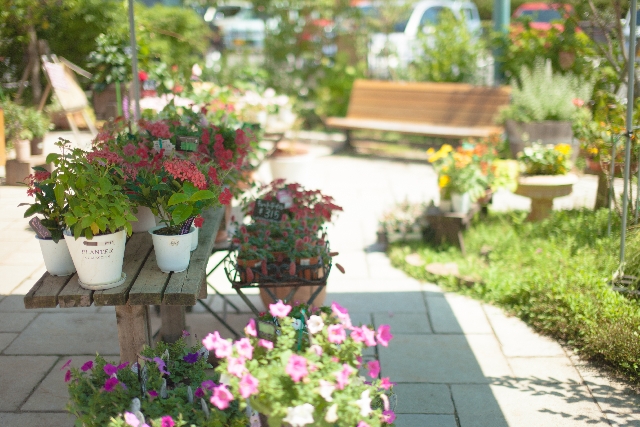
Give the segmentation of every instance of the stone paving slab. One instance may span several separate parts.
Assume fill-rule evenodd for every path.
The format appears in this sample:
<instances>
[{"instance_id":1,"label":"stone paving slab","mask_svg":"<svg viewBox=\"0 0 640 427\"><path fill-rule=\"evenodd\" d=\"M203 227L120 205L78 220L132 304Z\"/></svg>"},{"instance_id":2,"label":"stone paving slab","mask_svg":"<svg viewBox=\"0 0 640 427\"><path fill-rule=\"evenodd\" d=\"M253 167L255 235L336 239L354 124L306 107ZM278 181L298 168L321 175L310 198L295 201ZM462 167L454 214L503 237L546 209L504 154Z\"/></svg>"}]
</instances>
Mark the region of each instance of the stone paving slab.
<instances>
[{"instance_id":1,"label":"stone paving slab","mask_svg":"<svg viewBox=\"0 0 640 427\"><path fill-rule=\"evenodd\" d=\"M326 301L329 302L336 301L351 312L364 312L369 313L373 312L412 313L418 313L425 312L426 308L420 292L392 292L393 288L393 283L389 283L388 288L389 292L367 293L336 293L330 288Z\"/></svg>"},{"instance_id":2,"label":"stone paving slab","mask_svg":"<svg viewBox=\"0 0 640 427\"><path fill-rule=\"evenodd\" d=\"M464 336L460 335L396 335L389 347L381 347L379 351L381 364L384 374L396 382L429 383L443 383L447 384L460 383L488 383L488 379L484 376Z\"/></svg>"},{"instance_id":3,"label":"stone paving slab","mask_svg":"<svg viewBox=\"0 0 640 427\"><path fill-rule=\"evenodd\" d=\"M508 427L509 425L505 419L500 406L496 400L489 385L469 384L452 384L451 390L458 417L460 423L460 427ZM558 425L556 424L540 424L537 426L552 425ZM511 425L521 427L520 424L513 424Z\"/></svg>"},{"instance_id":4,"label":"stone paving slab","mask_svg":"<svg viewBox=\"0 0 640 427\"><path fill-rule=\"evenodd\" d=\"M20 332L25 329L30 322L37 316L37 313L12 313L0 312L0 332Z\"/></svg>"},{"instance_id":5,"label":"stone paving slab","mask_svg":"<svg viewBox=\"0 0 640 427\"><path fill-rule=\"evenodd\" d=\"M509 363L513 370L515 377L536 378L540 378L546 381L564 383L572 382L573 383L583 383L582 378L575 367L567 357L519 357L515 358L509 358Z\"/></svg>"},{"instance_id":6,"label":"stone paving slab","mask_svg":"<svg viewBox=\"0 0 640 427\"><path fill-rule=\"evenodd\" d=\"M482 306L481 302L461 295L450 293L446 293L445 298L457 322L465 335L476 334L493 334L493 331Z\"/></svg>"},{"instance_id":7,"label":"stone paving slab","mask_svg":"<svg viewBox=\"0 0 640 427\"><path fill-rule=\"evenodd\" d=\"M455 416L451 415L416 414L399 414L395 421L395 426L398 427L458 427Z\"/></svg>"},{"instance_id":8,"label":"stone paving slab","mask_svg":"<svg viewBox=\"0 0 640 427\"><path fill-rule=\"evenodd\" d=\"M28 357L0 355L0 382L3 386L0 389L0 411L17 411L25 400L45 375L52 367L58 358L51 356L30 356ZM10 426L13 424L2 424L0 421L0 425Z\"/></svg>"},{"instance_id":9,"label":"stone paving slab","mask_svg":"<svg viewBox=\"0 0 640 427\"><path fill-rule=\"evenodd\" d=\"M22 413L6 413L0 412L0 425L8 427L41 427L45 426L50 427L71 427L74 425L75 417L67 413L36 413L32 412Z\"/></svg>"},{"instance_id":10,"label":"stone paving slab","mask_svg":"<svg viewBox=\"0 0 640 427\"><path fill-rule=\"evenodd\" d=\"M401 414L454 414L455 411L449 387L444 384L422 384L398 383L394 388L394 392L397 396L397 405L395 409L396 413Z\"/></svg>"},{"instance_id":11,"label":"stone paving slab","mask_svg":"<svg viewBox=\"0 0 640 427\"><path fill-rule=\"evenodd\" d=\"M119 345L116 320L115 316L109 314L69 313L70 310L64 310L68 313L43 313L38 316L3 353L8 354L33 355L38 354L42 355L79 354L92 354L97 352L103 355L119 355Z\"/></svg>"},{"instance_id":12,"label":"stone paving slab","mask_svg":"<svg viewBox=\"0 0 640 427\"><path fill-rule=\"evenodd\" d=\"M18 336L18 333L0 333L0 352L1 354L3 350L10 345L13 340Z\"/></svg>"},{"instance_id":13,"label":"stone paving slab","mask_svg":"<svg viewBox=\"0 0 640 427\"><path fill-rule=\"evenodd\" d=\"M513 377L513 372L507 359L502 352L500 344L497 339L493 334L472 334L466 336L467 343L471 349L480 368L485 377L489 378L494 377Z\"/></svg>"},{"instance_id":14,"label":"stone paving slab","mask_svg":"<svg viewBox=\"0 0 640 427\"><path fill-rule=\"evenodd\" d=\"M39 264L32 264L30 265L0 265L0 277L2 277L2 281L0 281L0 293L7 296L25 280L30 277L33 272L39 268Z\"/></svg>"},{"instance_id":15,"label":"stone paving slab","mask_svg":"<svg viewBox=\"0 0 640 427\"><path fill-rule=\"evenodd\" d=\"M428 316L424 313L374 313L375 325L390 324L392 334L429 334L433 333L430 324Z\"/></svg>"}]
</instances>

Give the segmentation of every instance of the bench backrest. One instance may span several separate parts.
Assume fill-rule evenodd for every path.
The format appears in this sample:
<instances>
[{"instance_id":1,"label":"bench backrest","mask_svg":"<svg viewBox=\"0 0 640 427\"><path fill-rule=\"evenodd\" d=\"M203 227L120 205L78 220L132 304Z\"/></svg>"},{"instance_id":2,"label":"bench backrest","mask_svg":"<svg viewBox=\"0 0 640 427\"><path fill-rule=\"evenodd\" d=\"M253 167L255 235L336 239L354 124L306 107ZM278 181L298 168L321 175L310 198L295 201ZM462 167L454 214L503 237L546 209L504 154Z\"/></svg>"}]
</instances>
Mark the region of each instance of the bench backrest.
<instances>
[{"instance_id":1,"label":"bench backrest","mask_svg":"<svg viewBox=\"0 0 640 427\"><path fill-rule=\"evenodd\" d=\"M466 127L487 126L495 126L495 119L500 108L509 104L511 87L487 87L458 83L402 82L367 80L356 80L351 93L347 116L349 118L388 120L427 123L441 125Z\"/></svg>"}]
</instances>

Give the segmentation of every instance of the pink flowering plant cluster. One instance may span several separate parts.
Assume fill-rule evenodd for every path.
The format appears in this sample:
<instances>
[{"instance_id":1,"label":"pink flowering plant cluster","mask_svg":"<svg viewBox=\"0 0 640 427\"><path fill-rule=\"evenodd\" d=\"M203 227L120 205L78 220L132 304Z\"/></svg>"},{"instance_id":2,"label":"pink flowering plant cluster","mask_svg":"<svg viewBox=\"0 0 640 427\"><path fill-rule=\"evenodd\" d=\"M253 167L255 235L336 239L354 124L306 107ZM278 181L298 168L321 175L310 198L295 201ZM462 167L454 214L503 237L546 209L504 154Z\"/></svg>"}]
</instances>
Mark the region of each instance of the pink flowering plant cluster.
<instances>
[{"instance_id":1,"label":"pink flowering plant cluster","mask_svg":"<svg viewBox=\"0 0 640 427\"><path fill-rule=\"evenodd\" d=\"M307 306L292 307L280 301L269 306L269 315L279 331L270 341L261 333L260 324L252 319L245 329L246 336L234 342L221 338L217 332L207 335L203 341L204 346L215 354L219 361L216 371L220 376L220 383L213 388L210 401L215 408L224 409L235 402L240 402L240 409L248 406L267 420L269 427L289 426L294 427L312 426L325 427L375 427L392 425L395 417L389 398L392 393L392 383L388 377L382 377L378 360L363 361L362 354L365 347L388 346L392 336L388 325L380 325L377 330L367 325L357 326L352 324L348 311L335 302L329 308L311 309ZM258 417L253 414L251 426L261 426Z\"/></svg>"},{"instance_id":2,"label":"pink flowering plant cluster","mask_svg":"<svg viewBox=\"0 0 640 427\"><path fill-rule=\"evenodd\" d=\"M27 186L27 195L34 198L34 201L30 203L22 203L18 206L28 206L24 214L25 219L37 214L42 224L51 233L51 239L56 243L63 238L63 232L65 228L64 215L68 210L68 203L64 197L60 205L56 197L56 192L55 181L51 180L51 174L43 167L37 166L33 168L34 172L25 179L25 183Z\"/></svg>"},{"instance_id":3,"label":"pink flowering plant cluster","mask_svg":"<svg viewBox=\"0 0 640 427\"><path fill-rule=\"evenodd\" d=\"M217 375L210 375L207 350L199 344L195 346L188 346L185 340L187 332L183 337L171 344L159 342L154 349L147 347L140 353L139 362L132 365L128 363L110 363L98 354L94 360L87 360L80 368L70 367L71 359L62 367L68 387L70 398L67 408L77 418L76 425L87 427L178 427L195 425L201 427L247 427L247 416L238 410L237 402L223 410L211 406L204 391L220 381Z\"/></svg>"}]
</instances>

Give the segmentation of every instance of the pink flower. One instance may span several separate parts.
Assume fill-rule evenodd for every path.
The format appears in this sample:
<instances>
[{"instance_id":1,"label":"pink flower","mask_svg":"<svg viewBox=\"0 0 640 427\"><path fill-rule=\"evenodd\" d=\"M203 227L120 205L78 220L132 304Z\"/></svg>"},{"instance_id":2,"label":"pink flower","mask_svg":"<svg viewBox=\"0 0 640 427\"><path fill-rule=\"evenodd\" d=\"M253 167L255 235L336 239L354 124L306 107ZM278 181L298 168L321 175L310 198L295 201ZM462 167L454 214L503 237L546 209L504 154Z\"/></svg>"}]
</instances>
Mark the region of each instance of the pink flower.
<instances>
[{"instance_id":1,"label":"pink flower","mask_svg":"<svg viewBox=\"0 0 640 427\"><path fill-rule=\"evenodd\" d=\"M362 365L363 359L361 356L357 356L356 358L357 362L356 366L359 368Z\"/></svg>"},{"instance_id":2,"label":"pink flower","mask_svg":"<svg viewBox=\"0 0 640 427\"><path fill-rule=\"evenodd\" d=\"M365 344L369 347L375 346L376 344L375 335L375 331L373 330L368 329L364 324L361 328L361 329Z\"/></svg>"},{"instance_id":3,"label":"pink flower","mask_svg":"<svg viewBox=\"0 0 640 427\"><path fill-rule=\"evenodd\" d=\"M229 189L225 188L220 194L218 198L219 202L223 205L229 205L232 199L232 195Z\"/></svg>"},{"instance_id":4,"label":"pink flower","mask_svg":"<svg viewBox=\"0 0 640 427\"><path fill-rule=\"evenodd\" d=\"M355 327L354 327L350 335L352 339L356 342L363 342L365 341L365 337L363 332L361 328Z\"/></svg>"},{"instance_id":5,"label":"pink flower","mask_svg":"<svg viewBox=\"0 0 640 427\"><path fill-rule=\"evenodd\" d=\"M222 339L217 331L209 334L204 338L202 342L206 349L210 351L215 350L215 354L217 358L225 358L232 354L232 345L228 340Z\"/></svg>"},{"instance_id":6,"label":"pink flower","mask_svg":"<svg viewBox=\"0 0 640 427\"><path fill-rule=\"evenodd\" d=\"M131 156L135 154L137 149L132 143L130 143L123 147L123 153L128 156Z\"/></svg>"},{"instance_id":7,"label":"pink flower","mask_svg":"<svg viewBox=\"0 0 640 427\"><path fill-rule=\"evenodd\" d=\"M247 374L242 377L239 383L239 390L240 394L243 398L247 398L252 395L258 393L258 380L250 374Z\"/></svg>"},{"instance_id":8,"label":"pink flower","mask_svg":"<svg viewBox=\"0 0 640 427\"><path fill-rule=\"evenodd\" d=\"M264 339L260 339L258 343L258 345L267 349L268 350L272 350L273 348L274 347L272 342Z\"/></svg>"},{"instance_id":9,"label":"pink flower","mask_svg":"<svg viewBox=\"0 0 640 427\"><path fill-rule=\"evenodd\" d=\"M69 367L72 361L72 359L70 359L59 369L62 370L63 370Z\"/></svg>"},{"instance_id":10,"label":"pink flower","mask_svg":"<svg viewBox=\"0 0 640 427\"><path fill-rule=\"evenodd\" d=\"M281 301L279 301L275 304L270 304L269 307L270 314L275 317L282 318L286 317L291 310L291 306L285 304Z\"/></svg>"},{"instance_id":11,"label":"pink flower","mask_svg":"<svg viewBox=\"0 0 640 427\"><path fill-rule=\"evenodd\" d=\"M328 338L329 342L336 344L342 343L346 338L346 333L342 325L338 324L336 325L331 325L327 328L328 334Z\"/></svg>"},{"instance_id":12,"label":"pink flower","mask_svg":"<svg viewBox=\"0 0 640 427\"><path fill-rule=\"evenodd\" d=\"M380 387L386 390L392 387L395 383L390 382L388 377L383 377L385 378L382 378L380 383Z\"/></svg>"},{"instance_id":13,"label":"pink flower","mask_svg":"<svg viewBox=\"0 0 640 427\"><path fill-rule=\"evenodd\" d=\"M572 101L575 107L580 107L584 106L584 102L583 100L578 98L574 98Z\"/></svg>"},{"instance_id":14,"label":"pink flower","mask_svg":"<svg viewBox=\"0 0 640 427\"><path fill-rule=\"evenodd\" d=\"M82 371L85 372L92 369L93 365L93 361L88 361L84 363L81 368Z\"/></svg>"},{"instance_id":15,"label":"pink flower","mask_svg":"<svg viewBox=\"0 0 640 427\"><path fill-rule=\"evenodd\" d=\"M235 376L241 378L247 369L246 369L243 358L238 358L228 357L228 365L227 370L230 374Z\"/></svg>"},{"instance_id":16,"label":"pink flower","mask_svg":"<svg viewBox=\"0 0 640 427\"><path fill-rule=\"evenodd\" d=\"M107 376L112 377L116 375L118 370L117 368L118 367L111 364L106 364L103 368L104 371Z\"/></svg>"},{"instance_id":17,"label":"pink flower","mask_svg":"<svg viewBox=\"0 0 640 427\"><path fill-rule=\"evenodd\" d=\"M226 340L222 340L220 341L219 341L218 345L215 351L215 354L217 358L225 358L229 357L232 353L232 343Z\"/></svg>"},{"instance_id":18,"label":"pink flower","mask_svg":"<svg viewBox=\"0 0 640 427\"><path fill-rule=\"evenodd\" d=\"M71 371L69 370L67 370L65 374L64 382L65 380L65 382L69 382L71 379Z\"/></svg>"},{"instance_id":19,"label":"pink flower","mask_svg":"<svg viewBox=\"0 0 640 427\"><path fill-rule=\"evenodd\" d=\"M233 400L233 396L228 390L224 384L222 384L215 388L212 396L210 399L211 404L212 404L219 409L222 410L226 409L229 405L229 402Z\"/></svg>"},{"instance_id":20,"label":"pink flower","mask_svg":"<svg viewBox=\"0 0 640 427\"><path fill-rule=\"evenodd\" d=\"M207 189L206 177L198 169L194 163L188 160L176 159L164 161L164 169L177 180L191 182L196 187L201 190Z\"/></svg>"},{"instance_id":21,"label":"pink flower","mask_svg":"<svg viewBox=\"0 0 640 427\"><path fill-rule=\"evenodd\" d=\"M382 414L382 420L387 423L389 424L393 423L396 417L394 411L390 410L384 410Z\"/></svg>"},{"instance_id":22,"label":"pink flower","mask_svg":"<svg viewBox=\"0 0 640 427\"><path fill-rule=\"evenodd\" d=\"M380 365L379 361L375 360L373 361L369 361L367 364L369 371L368 373L370 377L375 378L377 378L380 372Z\"/></svg>"},{"instance_id":23,"label":"pink flower","mask_svg":"<svg viewBox=\"0 0 640 427\"><path fill-rule=\"evenodd\" d=\"M323 350L322 347L317 344L314 344L309 347L309 348L316 353L317 356L321 356L323 354Z\"/></svg>"},{"instance_id":24,"label":"pink flower","mask_svg":"<svg viewBox=\"0 0 640 427\"><path fill-rule=\"evenodd\" d=\"M250 336L256 337L257 335L257 333L255 321L253 318L249 320L249 322L245 328L245 333Z\"/></svg>"},{"instance_id":25,"label":"pink flower","mask_svg":"<svg viewBox=\"0 0 640 427\"><path fill-rule=\"evenodd\" d=\"M137 417L133 413L129 412L125 412L124 417L124 419L127 425L134 427L138 427L140 423L140 422Z\"/></svg>"},{"instance_id":26,"label":"pink flower","mask_svg":"<svg viewBox=\"0 0 640 427\"><path fill-rule=\"evenodd\" d=\"M104 390L108 392L112 392L115 388L116 386L119 382L117 378L113 377L111 377L105 381L104 388Z\"/></svg>"},{"instance_id":27,"label":"pink flower","mask_svg":"<svg viewBox=\"0 0 640 427\"><path fill-rule=\"evenodd\" d=\"M218 331L214 331L216 332L210 333L202 340L202 344L204 345L207 350L211 351L217 348L217 343L222 339L219 334Z\"/></svg>"},{"instance_id":28,"label":"pink flower","mask_svg":"<svg viewBox=\"0 0 640 427\"><path fill-rule=\"evenodd\" d=\"M175 423L172 417L168 415L167 416L163 416L161 419L161 427L174 427L175 425Z\"/></svg>"},{"instance_id":29,"label":"pink flower","mask_svg":"<svg viewBox=\"0 0 640 427\"><path fill-rule=\"evenodd\" d=\"M288 375L292 378L294 382L298 382L304 377L308 375L307 364L307 360L302 356L292 354L289 359L288 363L285 370Z\"/></svg>"},{"instance_id":30,"label":"pink flower","mask_svg":"<svg viewBox=\"0 0 640 427\"><path fill-rule=\"evenodd\" d=\"M377 335L378 343L387 348L388 344L393 337L393 336L390 332L390 326L386 324L383 325L380 325L379 329L378 327Z\"/></svg>"},{"instance_id":31,"label":"pink flower","mask_svg":"<svg viewBox=\"0 0 640 427\"><path fill-rule=\"evenodd\" d=\"M348 327L352 326L350 317L348 313L347 309L341 306L337 303L333 302L331 306L332 311L335 316L347 327Z\"/></svg>"},{"instance_id":32,"label":"pink flower","mask_svg":"<svg viewBox=\"0 0 640 427\"><path fill-rule=\"evenodd\" d=\"M253 346L248 338L243 338L235 342L235 346L237 351L240 356L251 361L253 352Z\"/></svg>"},{"instance_id":33,"label":"pink flower","mask_svg":"<svg viewBox=\"0 0 640 427\"><path fill-rule=\"evenodd\" d=\"M341 371L334 373L337 378L337 389L338 389L342 390L347 384L349 380L349 376L356 371L348 365L347 364L343 364L343 368Z\"/></svg>"},{"instance_id":34,"label":"pink flower","mask_svg":"<svg viewBox=\"0 0 640 427\"><path fill-rule=\"evenodd\" d=\"M360 421L356 427L371 427L366 422L362 421Z\"/></svg>"}]
</instances>

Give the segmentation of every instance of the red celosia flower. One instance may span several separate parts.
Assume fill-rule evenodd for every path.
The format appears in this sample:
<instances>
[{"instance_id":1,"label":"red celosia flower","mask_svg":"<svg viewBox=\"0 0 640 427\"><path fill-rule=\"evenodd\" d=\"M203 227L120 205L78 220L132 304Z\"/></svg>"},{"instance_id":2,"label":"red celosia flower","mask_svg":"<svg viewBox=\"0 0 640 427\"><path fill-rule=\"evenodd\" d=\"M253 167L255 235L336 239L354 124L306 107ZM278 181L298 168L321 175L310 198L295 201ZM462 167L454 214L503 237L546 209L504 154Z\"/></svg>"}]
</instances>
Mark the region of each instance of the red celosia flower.
<instances>
[{"instance_id":1,"label":"red celosia flower","mask_svg":"<svg viewBox=\"0 0 640 427\"><path fill-rule=\"evenodd\" d=\"M216 168L212 166L210 166L208 171L208 175L212 182L216 185L220 185L220 181L219 181Z\"/></svg>"},{"instance_id":2,"label":"red celosia flower","mask_svg":"<svg viewBox=\"0 0 640 427\"><path fill-rule=\"evenodd\" d=\"M232 197L232 195L229 189L225 188L219 196L219 202L223 205L229 205L231 201Z\"/></svg>"},{"instance_id":3,"label":"red celosia flower","mask_svg":"<svg viewBox=\"0 0 640 427\"><path fill-rule=\"evenodd\" d=\"M195 227L200 228L201 228L204 222L204 218L199 215L194 219L193 225L194 224Z\"/></svg>"},{"instance_id":4,"label":"red celosia flower","mask_svg":"<svg viewBox=\"0 0 640 427\"><path fill-rule=\"evenodd\" d=\"M206 178L198 169L196 165L191 161L178 159L164 161L164 166L167 172L169 172L176 180L189 181L199 189L203 190L207 188Z\"/></svg>"}]
</instances>

